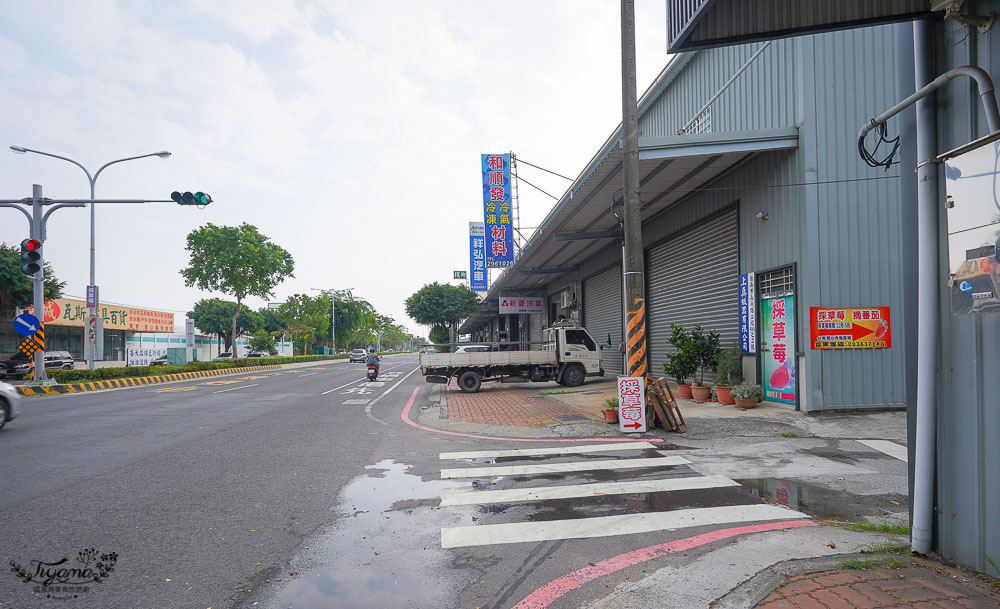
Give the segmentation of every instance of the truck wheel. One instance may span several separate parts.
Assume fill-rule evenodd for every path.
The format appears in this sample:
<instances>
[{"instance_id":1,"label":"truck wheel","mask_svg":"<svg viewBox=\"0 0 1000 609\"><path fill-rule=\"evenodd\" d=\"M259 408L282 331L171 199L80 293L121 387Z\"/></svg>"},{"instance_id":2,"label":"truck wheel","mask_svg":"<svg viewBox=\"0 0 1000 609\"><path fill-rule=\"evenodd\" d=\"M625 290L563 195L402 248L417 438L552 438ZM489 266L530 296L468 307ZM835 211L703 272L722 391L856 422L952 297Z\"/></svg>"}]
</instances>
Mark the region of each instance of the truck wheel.
<instances>
[{"instance_id":1,"label":"truck wheel","mask_svg":"<svg viewBox=\"0 0 1000 609\"><path fill-rule=\"evenodd\" d=\"M458 376L458 383L461 391L465 393L475 393L479 391L481 384L481 377L474 371L467 371Z\"/></svg>"},{"instance_id":2,"label":"truck wheel","mask_svg":"<svg viewBox=\"0 0 1000 609\"><path fill-rule=\"evenodd\" d=\"M584 383L586 376L584 368L578 364L575 364L568 367L564 372L562 380L564 385L571 387L576 387L581 385Z\"/></svg>"}]
</instances>

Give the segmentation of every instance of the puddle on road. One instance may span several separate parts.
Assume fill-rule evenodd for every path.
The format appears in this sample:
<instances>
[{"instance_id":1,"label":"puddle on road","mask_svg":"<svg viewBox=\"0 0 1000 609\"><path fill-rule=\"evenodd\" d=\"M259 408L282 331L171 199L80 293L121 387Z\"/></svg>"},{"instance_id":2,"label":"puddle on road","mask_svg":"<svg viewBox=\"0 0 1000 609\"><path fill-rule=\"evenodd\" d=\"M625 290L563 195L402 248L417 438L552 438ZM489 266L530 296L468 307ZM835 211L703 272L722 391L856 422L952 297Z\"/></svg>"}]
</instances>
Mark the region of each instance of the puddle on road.
<instances>
[{"instance_id":1,"label":"puddle on road","mask_svg":"<svg viewBox=\"0 0 1000 609\"><path fill-rule=\"evenodd\" d=\"M875 495L857 495L834 489L825 488L795 481L769 478L762 479L741 479L736 481L745 487L745 491L770 503L785 506L802 512L817 518L844 521L869 521L907 510L907 497L899 494Z\"/></svg>"},{"instance_id":2,"label":"puddle on road","mask_svg":"<svg viewBox=\"0 0 1000 609\"><path fill-rule=\"evenodd\" d=\"M373 473L353 480L343 488L338 512L340 516L333 529L316 540L306 542L310 548L306 554L296 557L285 570L281 582L270 579L275 588L259 601L258 607L282 609L292 606L298 609L349 607L358 609L415 606L449 606L464 581L462 572L446 568L451 558L440 546L439 529L451 520L437 504L441 493L461 489L463 484L452 481L423 481L420 476L408 473L410 466L386 460L368 467ZM288 572L297 572L289 581Z\"/></svg>"}]
</instances>

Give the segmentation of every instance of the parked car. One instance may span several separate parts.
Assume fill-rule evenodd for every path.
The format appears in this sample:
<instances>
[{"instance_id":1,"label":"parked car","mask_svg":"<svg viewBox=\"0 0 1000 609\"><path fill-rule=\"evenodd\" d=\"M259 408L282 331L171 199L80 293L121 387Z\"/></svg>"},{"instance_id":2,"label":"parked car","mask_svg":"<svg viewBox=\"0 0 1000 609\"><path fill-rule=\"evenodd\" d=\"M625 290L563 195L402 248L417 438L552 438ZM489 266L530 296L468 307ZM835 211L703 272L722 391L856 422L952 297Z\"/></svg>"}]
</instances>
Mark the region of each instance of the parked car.
<instances>
[{"instance_id":1,"label":"parked car","mask_svg":"<svg viewBox=\"0 0 1000 609\"><path fill-rule=\"evenodd\" d=\"M349 362L367 362L367 355L364 349L353 349L349 356Z\"/></svg>"},{"instance_id":2,"label":"parked car","mask_svg":"<svg viewBox=\"0 0 1000 609\"><path fill-rule=\"evenodd\" d=\"M269 357L271 353L260 351L253 351L247 355L247 357L252 358L265 357Z\"/></svg>"},{"instance_id":3,"label":"parked car","mask_svg":"<svg viewBox=\"0 0 1000 609\"><path fill-rule=\"evenodd\" d=\"M455 353L488 352L496 350L488 345L463 345L456 348Z\"/></svg>"},{"instance_id":4,"label":"parked car","mask_svg":"<svg viewBox=\"0 0 1000 609\"><path fill-rule=\"evenodd\" d=\"M164 354L150 361L149 366L163 366L169 364L168 355Z\"/></svg>"},{"instance_id":5,"label":"parked car","mask_svg":"<svg viewBox=\"0 0 1000 609\"><path fill-rule=\"evenodd\" d=\"M30 359L24 354L19 352L9 359L0 362L0 377L15 377L19 378L28 373L30 366ZM59 369L70 370L74 368L75 361L72 355L67 351L47 351L45 354L45 370Z\"/></svg>"},{"instance_id":6,"label":"parked car","mask_svg":"<svg viewBox=\"0 0 1000 609\"><path fill-rule=\"evenodd\" d=\"M13 386L7 383L0 382L0 431L8 421L14 419L19 413L18 407L21 397Z\"/></svg>"},{"instance_id":7,"label":"parked car","mask_svg":"<svg viewBox=\"0 0 1000 609\"><path fill-rule=\"evenodd\" d=\"M233 358L234 356L232 352L221 352L216 358L216 359Z\"/></svg>"}]
</instances>

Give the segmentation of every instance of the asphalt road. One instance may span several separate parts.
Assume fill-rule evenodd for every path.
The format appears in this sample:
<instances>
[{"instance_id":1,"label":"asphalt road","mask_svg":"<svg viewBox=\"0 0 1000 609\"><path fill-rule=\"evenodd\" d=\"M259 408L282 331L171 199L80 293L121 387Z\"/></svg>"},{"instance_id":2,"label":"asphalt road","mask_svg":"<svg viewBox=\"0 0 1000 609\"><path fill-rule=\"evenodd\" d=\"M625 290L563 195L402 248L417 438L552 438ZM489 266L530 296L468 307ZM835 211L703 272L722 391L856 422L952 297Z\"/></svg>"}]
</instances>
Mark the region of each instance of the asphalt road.
<instances>
[{"instance_id":1,"label":"asphalt road","mask_svg":"<svg viewBox=\"0 0 1000 609\"><path fill-rule=\"evenodd\" d=\"M655 557L650 547L719 534L724 529L795 517L794 513L755 513L766 506L752 489L736 484L725 460L693 469L694 454L671 446L532 443L445 434L410 424L431 401L414 355L384 357L378 383L367 383L362 364L337 363L96 393L24 399L22 414L0 433L0 557L34 574L37 560L79 567L78 552L117 553L116 570L84 592L46 590L18 580L14 572L0 573L0 608L50 607L343 608L408 607L505 609L534 598L530 607L578 607L607 595L618 583L636 580L662 566L692 560L713 550L711 544L686 543L684 552ZM626 489L601 486L621 482L637 485ZM851 467L816 455L816 462ZM874 452L866 460L892 460ZM694 481L700 488L676 488ZM562 454L572 446L580 454Z\"/></svg>"}]
</instances>

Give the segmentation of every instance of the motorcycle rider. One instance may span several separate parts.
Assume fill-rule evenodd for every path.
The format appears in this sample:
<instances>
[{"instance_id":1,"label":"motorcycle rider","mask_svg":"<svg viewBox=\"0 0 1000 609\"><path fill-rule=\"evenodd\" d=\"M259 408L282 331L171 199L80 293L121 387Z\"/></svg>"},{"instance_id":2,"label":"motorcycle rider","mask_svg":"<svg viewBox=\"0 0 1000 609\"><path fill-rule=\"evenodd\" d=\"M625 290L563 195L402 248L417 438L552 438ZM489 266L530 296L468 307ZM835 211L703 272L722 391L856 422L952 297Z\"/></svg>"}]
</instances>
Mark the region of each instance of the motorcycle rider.
<instances>
[{"instance_id":1,"label":"motorcycle rider","mask_svg":"<svg viewBox=\"0 0 1000 609\"><path fill-rule=\"evenodd\" d=\"M370 366L374 365L376 376L378 373L380 368L379 357L376 353L374 347L370 347L369 352L367 356L367 360L366 365Z\"/></svg>"}]
</instances>

